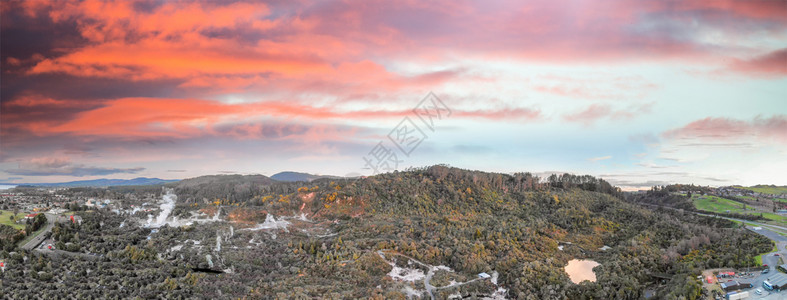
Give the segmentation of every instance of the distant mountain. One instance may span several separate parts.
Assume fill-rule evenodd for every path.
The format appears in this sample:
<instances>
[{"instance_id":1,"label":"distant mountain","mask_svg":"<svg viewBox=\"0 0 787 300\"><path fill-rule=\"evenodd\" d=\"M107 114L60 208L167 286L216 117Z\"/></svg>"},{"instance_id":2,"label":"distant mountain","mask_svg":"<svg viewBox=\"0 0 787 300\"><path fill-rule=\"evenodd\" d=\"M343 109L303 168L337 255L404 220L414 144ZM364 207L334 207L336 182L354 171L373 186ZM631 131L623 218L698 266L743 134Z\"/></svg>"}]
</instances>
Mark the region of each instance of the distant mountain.
<instances>
[{"instance_id":1,"label":"distant mountain","mask_svg":"<svg viewBox=\"0 0 787 300\"><path fill-rule=\"evenodd\" d=\"M269 185L274 182L269 177L262 175L245 175L234 174L230 175L208 175L185 179L178 182L175 186L179 188L190 188L202 186L212 186L214 187L227 185L228 186L233 186L242 184L260 186Z\"/></svg>"},{"instance_id":2,"label":"distant mountain","mask_svg":"<svg viewBox=\"0 0 787 300\"><path fill-rule=\"evenodd\" d=\"M175 182L180 180L167 180L155 178L138 177L140 178L128 179L101 179L77 181L54 183L35 183L15 184L21 186L57 187L97 187L120 186L147 185L154 185Z\"/></svg>"},{"instance_id":3,"label":"distant mountain","mask_svg":"<svg viewBox=\"0 0 787 300\"><path fill-rule=\"evenodd\" d=\"M277 181L290 182L296 182L300 181L307 182L318 179L323 178L342 178L338 176L322 175L317 175L297 172L285 171L286 172L281 172L274 175L269 178L273 179Z\"/></svg>"}]
</instances>

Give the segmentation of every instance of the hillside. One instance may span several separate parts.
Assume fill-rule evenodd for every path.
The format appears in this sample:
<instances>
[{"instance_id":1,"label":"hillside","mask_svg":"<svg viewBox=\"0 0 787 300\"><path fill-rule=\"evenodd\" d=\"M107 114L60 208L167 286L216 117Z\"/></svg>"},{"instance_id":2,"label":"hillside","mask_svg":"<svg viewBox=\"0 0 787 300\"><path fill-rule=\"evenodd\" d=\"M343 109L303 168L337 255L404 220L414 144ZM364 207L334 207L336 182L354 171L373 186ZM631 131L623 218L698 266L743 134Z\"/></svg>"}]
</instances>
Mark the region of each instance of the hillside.
<instances>
[{"instance_id":1,"label":"hillside","mask_svg":"<svg viewBox=\"0 0 787 300\"><path fill-rule=\"evenodd\" d=\"M693 279L703 268L755 266L754 256L773 247L769 240L738 228L732 222L670 211L651 211L623 200L619 189L591 176L555 175L543 180L526 172L510 175L435 166L410 171L384 174L357 180L321 179L306 183L275 182L264 176L225 175L198 177L171 184L178 199L164 194L160 205L163 218L147 217L160 212L136 212L131 205L139 206L146 197L132 197L118 190L106 191L110 199L143 199L124 202L117 212L97 210L80 214L85 222L79 227L59 227L57 238L75 249L90 249L107 257L88 278L75 276L65 288L54 283L41 284L40 291L72 289L82 297L97 296L88 288L98 278L117 276L134 278L135 289L128 288L129 282L104 280L111 297L149 297L156 294L166 298L362 298L401 299L415 295L443 299L449 296L535 299L639 299L654 282L649 273L669 274L673 279L655 288L659 298L673 299L679 296L694 300L702 292L698 282ZM573 284L563 268L569 260L578 258L592 259L602 264L594 269L598 281ZM66 261L52 258L52 272L86 268L96 262ZM5 273L16 280L3 281L11 298L20 298L19 282L29 280L21 273ZM153 231L145 225L152 219L167 223ZM481 272L494 275L494 279L476 280ZM748 245L756 251L740 252L736 245ZM444 289L424 288L426 280ZM194 270L218 272L205 275ZM467 283L451 287L450 282Z\"/></svg>"},{"instance_id":2,"label":"hillside","mask_svg":"<svg viewBox=\"0 0 787 300\"><path fill-rule=\"evenodd\" d=\"M176 183L169 184L168 186L173 187L182 200L193 201L213 199L229 199L233 201L240 201L244 199L249 199L260 194L263 187L271 185L274 181L270 178L263 175L211 175L192 178L182 180Z\"/></svg>"},{"instance_id":3,"label":"hillside","mask_svg":"<svg viewBox=\"0 0 787 300\"><path fill-rule=\"evenodd\" d=\"M787 194L787 186L765 185L757 185L749 187L737 186L732 186L735 188L752 191L758 193L776 195Z\"/></svg>"}]
</instances>

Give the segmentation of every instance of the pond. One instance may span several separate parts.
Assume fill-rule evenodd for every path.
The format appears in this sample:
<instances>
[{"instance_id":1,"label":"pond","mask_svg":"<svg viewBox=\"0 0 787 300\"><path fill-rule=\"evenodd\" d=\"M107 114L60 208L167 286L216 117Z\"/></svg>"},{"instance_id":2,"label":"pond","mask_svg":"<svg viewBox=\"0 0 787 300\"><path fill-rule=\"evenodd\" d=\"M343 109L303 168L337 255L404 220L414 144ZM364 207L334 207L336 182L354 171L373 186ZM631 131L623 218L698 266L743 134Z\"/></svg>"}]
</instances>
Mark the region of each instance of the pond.
<instances>
[{"instance_id":1,"label":"pond","mask_svg":"<svg viewBox=\"0 0 787 300\"><path fill-rule=\"evenodd\" d=\"M577 284L585 280L596 282L596 276L592 269L600 264L595 261L591 260L584 260L574 259L569 261L567 266L565 267L565 271L569 276L572 282Z\"/></svg>"}]
</instances>

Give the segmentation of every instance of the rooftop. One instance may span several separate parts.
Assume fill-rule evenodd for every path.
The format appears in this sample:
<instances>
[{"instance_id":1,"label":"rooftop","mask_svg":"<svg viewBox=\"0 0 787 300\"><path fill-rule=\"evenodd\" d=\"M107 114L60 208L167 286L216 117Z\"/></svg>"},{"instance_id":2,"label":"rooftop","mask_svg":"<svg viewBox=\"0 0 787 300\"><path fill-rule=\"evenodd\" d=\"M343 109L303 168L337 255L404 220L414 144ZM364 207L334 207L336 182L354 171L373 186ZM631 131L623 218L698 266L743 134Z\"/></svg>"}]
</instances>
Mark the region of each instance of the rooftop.
<instances>
[{"instance_id":1,"label":"rooftop","mask_svg":"<svg viewBox=\"0 0 787 300\"><path fill-rule=\"evenodd\" d=\"M775 273L775 274L771 276L767 279L770 284L781 287L787 286L787 275L780 273Z\"/></svg>"}]
</instances>

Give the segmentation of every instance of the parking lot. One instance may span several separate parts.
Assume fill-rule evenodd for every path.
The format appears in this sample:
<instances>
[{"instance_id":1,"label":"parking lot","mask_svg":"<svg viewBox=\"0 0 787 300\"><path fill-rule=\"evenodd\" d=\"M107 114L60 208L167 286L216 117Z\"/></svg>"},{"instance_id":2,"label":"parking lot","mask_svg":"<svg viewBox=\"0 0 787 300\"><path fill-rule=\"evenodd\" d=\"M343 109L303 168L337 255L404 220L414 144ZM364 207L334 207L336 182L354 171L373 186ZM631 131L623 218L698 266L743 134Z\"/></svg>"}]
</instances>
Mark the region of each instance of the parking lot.
<instances>
[{"instance_id":1,"label":"parking lot","mask_svg":"<svg viewBox=\"0 0 787 300\"><path fill-rule=\"evenodd\" d=\"M762 262L768 267L755 267L748 269L741 269L737 270L727 269L719 269L705 270L702 274L703 287L712 293L716 291L722 295L727 294L720 288L720 283L735 280L742 283L752 283L752 288L741 289L749 293L749 299L787 299L787 291L778 292L765 289L762 283L773 275L779 272L776 267L786 262L783 258L787 253L787 238L769 229L760 227L756 228L752 227L747 227L747 229L767 237L776 243L778 251L762 256ZM718 278L712 274L714 273L718 274L727 272L734 272L735 276L719 276ZM713 282L708 284L707 280L707 276L712 276ZM759 290L760 294L755 293Z\"/></svg>"}]
</instances>

